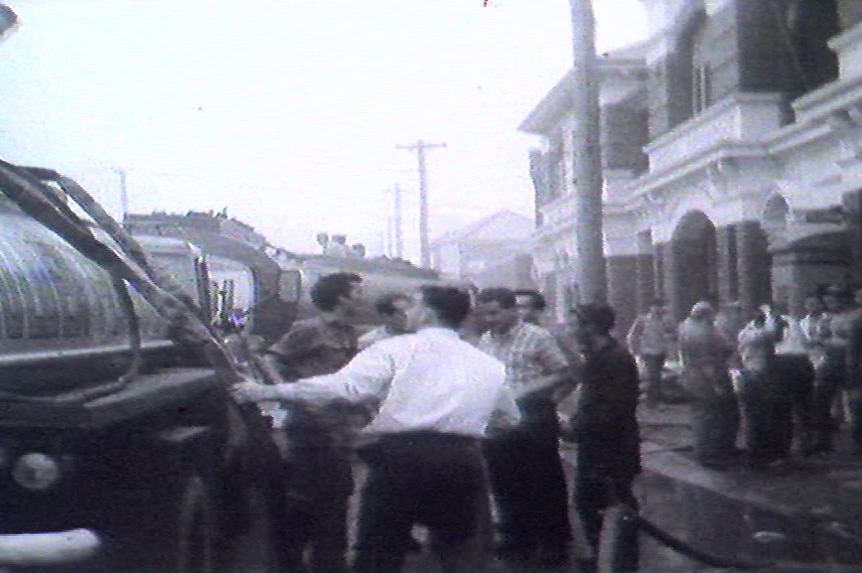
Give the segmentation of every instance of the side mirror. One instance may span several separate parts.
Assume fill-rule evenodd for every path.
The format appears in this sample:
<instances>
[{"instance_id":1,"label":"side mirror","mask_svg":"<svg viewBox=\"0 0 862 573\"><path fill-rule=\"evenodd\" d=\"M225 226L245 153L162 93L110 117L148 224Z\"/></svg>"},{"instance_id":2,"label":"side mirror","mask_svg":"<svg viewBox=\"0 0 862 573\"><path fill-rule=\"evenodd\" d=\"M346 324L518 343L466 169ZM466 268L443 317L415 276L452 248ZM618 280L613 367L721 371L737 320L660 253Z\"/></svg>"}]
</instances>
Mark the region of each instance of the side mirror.
<instances>
[{"instance_id":1,"label":"side mirror","mask_svg":"<svg viewBox=\"0 0 862 573\"><path fill-rule=\"evenodd\" d=\"M290 270L282 270L279 279L279 298L285 302L298 302L301 294L302 278L301 274L299 270L292 269Z\"/></svg>"},{"instance_id":2,"label":"side mirror","mask_svg":"<svg viewBox=\"0 0 862 573\"><path fill-rule=\"evenodd\" d=\"M5 4L0 4L0 38L2 38L12 31L17 25L19 21L17 14Z\"/></svg>"}]
</instances>

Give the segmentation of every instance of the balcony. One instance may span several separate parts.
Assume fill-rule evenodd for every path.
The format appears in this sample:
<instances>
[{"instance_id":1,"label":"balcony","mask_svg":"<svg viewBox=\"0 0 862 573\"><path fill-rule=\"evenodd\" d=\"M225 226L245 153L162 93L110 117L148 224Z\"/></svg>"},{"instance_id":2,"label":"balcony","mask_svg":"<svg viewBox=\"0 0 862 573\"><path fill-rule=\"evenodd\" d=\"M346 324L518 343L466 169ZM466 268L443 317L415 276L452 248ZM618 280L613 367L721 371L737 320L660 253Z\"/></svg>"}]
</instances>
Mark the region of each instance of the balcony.
<instances>
[{"instance_id":1,"label":"balcony","mask_svg":"<svg viewBox=\"0 0 862 573\"><path fill-rule=\"evenodd\" d=\"M649 158L651 172L666 171L696 156L725 145L757 144L781 127L785 123L786 109L782 95L777 93L737 93L723 99L695 117L650 142L644 149Z\"/></svg>"}]
</instances>

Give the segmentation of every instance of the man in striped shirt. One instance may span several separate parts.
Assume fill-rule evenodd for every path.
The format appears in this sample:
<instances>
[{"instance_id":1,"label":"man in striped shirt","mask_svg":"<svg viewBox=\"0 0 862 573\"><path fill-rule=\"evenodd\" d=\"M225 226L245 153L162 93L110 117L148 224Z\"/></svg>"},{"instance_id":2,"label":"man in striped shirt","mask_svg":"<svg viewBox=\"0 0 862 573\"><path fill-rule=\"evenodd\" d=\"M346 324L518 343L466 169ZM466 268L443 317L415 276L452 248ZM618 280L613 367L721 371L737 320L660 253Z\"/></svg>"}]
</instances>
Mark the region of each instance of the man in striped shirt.
<instances>
[{"instance_id":1,"label":"man in striped shirt","mask_svg":"<svg viewBox=\"0 0 862 573\"><path fill-rule=\"evenodd\" d=\"M561 564L567 560L571 530L568 514L566 482L559 450L560 430L556 405L573 387L573 376L565 355L553 335L545 329L523 321L519 316L514 292L505 288L492 288L481 291L477 296L478 310L490 329L480 339L479 347L505 364L507 385L517 400L522 416L522 425L516 430L490 439L486 444L486 457L492 489L499 513L499 555L504 559L529 562L537 560L545 564Z\"/></svg>"}]
</instances>

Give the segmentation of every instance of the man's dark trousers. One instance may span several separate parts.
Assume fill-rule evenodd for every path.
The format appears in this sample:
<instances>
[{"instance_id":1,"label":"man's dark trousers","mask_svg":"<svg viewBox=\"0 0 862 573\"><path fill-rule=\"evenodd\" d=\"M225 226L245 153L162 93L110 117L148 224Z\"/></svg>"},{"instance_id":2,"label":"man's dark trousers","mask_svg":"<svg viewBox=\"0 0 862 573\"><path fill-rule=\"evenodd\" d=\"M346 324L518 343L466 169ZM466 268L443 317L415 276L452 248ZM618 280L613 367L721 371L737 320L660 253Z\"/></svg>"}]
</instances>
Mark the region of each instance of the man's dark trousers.
<instances>
[{"instance_id":1,"label":"man's dark trousers","mask_svg":"<svg viewBox=\"0 0 862 573\"><path fill-rule=\"evenodd\" d=\"M396 573L401 570L412 526L417 523L429 528L434 549L438 552L444 570L448 573L475 573L477 569L471 553L487 497L484 464L478 439L455 435L430 432L410 432L385 436L375 443L360 450L360 457L368 466L369 473L361 494L358 533L354 571L358 573Z\"/></svg>"},{"instance_id":2,"label":"man's dark trousers","mask_svg":"<svg viewBox=\"0 0 862 573\"><path fill-rule=\"evenodd\" d=\"M499 513L498 530L501 536L501 551L519 558L531 558L537 550L564 551L571 537L566 479L559 450L559 424L555 404L550 400L520 401L523 419L519 428L488 440L485 449L491 486Z\"/></svg>"},{"instance_id":3,"label":"man's dark trousers","mask_svg":"<svg viewBox=\"0 0 862 573\"><path fill-rule=\"evenodd\" d=\"M662 382L662 376L664 365L666 361L666 354L653 355L651 354L646 354L641 356L644 365L646 382L646 403L650 405L656 405L663 399Z\"/></svg>"}]
</instances>

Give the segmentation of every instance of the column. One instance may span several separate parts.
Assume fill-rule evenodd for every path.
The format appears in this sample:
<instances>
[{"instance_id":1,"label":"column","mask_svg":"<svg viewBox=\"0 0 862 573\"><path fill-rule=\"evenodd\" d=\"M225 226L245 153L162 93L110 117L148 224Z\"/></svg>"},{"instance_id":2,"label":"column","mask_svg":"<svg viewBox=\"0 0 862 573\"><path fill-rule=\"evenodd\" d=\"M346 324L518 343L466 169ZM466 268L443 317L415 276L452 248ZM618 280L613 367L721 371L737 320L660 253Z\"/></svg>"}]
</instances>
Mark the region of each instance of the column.
<instances>
[{"instance_id":1,"label":"column","mask_svg":"<svg viewBox=\"0 0 862 573\"><path fill-rule=\"evenodd\" d=\"M737 253L737 271L739 279L739 299L746 317L750 316L758 305L771 299L771 257L768 251L768 242L765 234L757 221L743 221L737 225L736 237Z\"/></svg>"},{"instance_id":2,"label":"column","mask_svg":"<svg viewBox=\"0 0 862 573\"><path fill-rule=\"evenodd\" d=\"M735 301L739 296L739 276L736 262L737 258L736 229L735 224L716 229L716 238L718 293L719 301L724 302Z\"/></svg>"}]
</instances>

